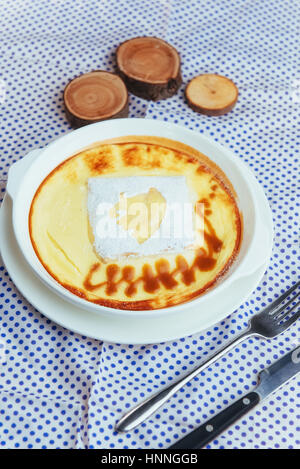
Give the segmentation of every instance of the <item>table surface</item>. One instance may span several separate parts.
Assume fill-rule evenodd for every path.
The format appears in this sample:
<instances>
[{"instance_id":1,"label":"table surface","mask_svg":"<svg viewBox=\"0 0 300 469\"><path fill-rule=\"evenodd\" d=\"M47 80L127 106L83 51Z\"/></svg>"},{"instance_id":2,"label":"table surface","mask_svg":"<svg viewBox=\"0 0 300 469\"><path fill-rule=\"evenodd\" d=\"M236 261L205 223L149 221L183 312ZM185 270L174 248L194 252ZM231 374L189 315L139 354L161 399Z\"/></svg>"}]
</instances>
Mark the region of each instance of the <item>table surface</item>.
<instances>
[{"instance_id":1,"label":"table surface","mask_svg":"<svg viewBox=\"0 0 300 469\"><path fill-rule=\"evenodd\" d=\"M73 333L53 323L33 308L16 289L3 265L0 269L0 351L2 364L0 374L0 445L4 448L165 448L246 392L253 388L259 371L299 343L299 324L295 324L281 336L270 341L255 339L246 341L185 387L152 418L131 433L119 435L113 429L115 423L126 409L185 373L245 327L249 318L295 282L299 265L297 176L299 167L299 112L300 104L299 35L300 3L296 0L236 0L172 0L92 0L88 2L80 0L3 0L0 5L0 150L0 188L4 196L8 167L32 149L41 147L70 130L63 111L62 92L67 82L79 74L95 69L115 70L115 49L123 40L140 35L158 36L172 43L180 53L182 61L183 85L177 96L153 104L130 95L130 116L175 122L209 136L232 150L253 170L265 192L273 212L275 239L271 262L259 286L246 302L225 320L206 331L171 342L154 345L134 346L101 342ZM208 448L299 448L299 379L295 378L212 442ZM196 114L187 107L183 93L185 85L193 76L207 72L225 74L236 83L241 93L234 111L222 117L208 117Z\"/></svg>"}]
</instances>

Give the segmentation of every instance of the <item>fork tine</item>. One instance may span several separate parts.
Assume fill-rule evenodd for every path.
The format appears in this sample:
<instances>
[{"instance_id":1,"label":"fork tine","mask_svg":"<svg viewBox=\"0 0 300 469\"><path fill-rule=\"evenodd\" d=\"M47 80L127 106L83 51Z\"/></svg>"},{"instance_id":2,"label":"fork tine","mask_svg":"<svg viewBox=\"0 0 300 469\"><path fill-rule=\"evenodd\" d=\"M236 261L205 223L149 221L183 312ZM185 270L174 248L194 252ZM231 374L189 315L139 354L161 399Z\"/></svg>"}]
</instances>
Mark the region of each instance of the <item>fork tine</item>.
<instances>
[{"instance_id":1,"label":"fork tine","mask_svg":"<svg viewBox=\"0 0 300 469\"><path fill-rule=\"evenodd\" d=\"M300 301L298 301L295 305L290 308L287 312L282 315L278 317L277 318L277 323L280 324L286 316L290 314L292 312L300 305Z\"/></svg>"},{"instance_id":2,"label":"fork tine","mask_svg":"<svg viewBox=\"0 0 300 469\"><path fill-rule=\"evenodd\" d=\"M299 311L295 314L288 320L282 324L279 325L280 329L281 327L281 332L285 331L288 328L298 319L299 319L300 315L300 311Z\"/></svg>"},{"instance_id":3,"label":"fork tine","mask_svg":"<svg viewBox=\"0 0 300 469\"><path fill-rule=\"evenodd\" d=\"M293 286L278 298L274 301L261 312L260 314L265 314L270 313L274 310L275 310L277 306L281 304L283 300L287 297L295 290L299 287L300 283L300 281Z\"/></svg>"},{"instance_id":4,"label":"fork tine","mask_svg":"<svg viewBox=\"0 0 300 469\"><path fill-rule=\"evenodd\" d=\"M274 320L278 319L280 315L280 319L282 319L294 309L294 306L293 308L288 310L281 315L282 311L284 311L286 308L288 306L295 301L298 296L300 295L300 290L298 293L285 304L280 307L279 309L274 312L274 317L273 315Z\"/></svg>"}]
</instances>

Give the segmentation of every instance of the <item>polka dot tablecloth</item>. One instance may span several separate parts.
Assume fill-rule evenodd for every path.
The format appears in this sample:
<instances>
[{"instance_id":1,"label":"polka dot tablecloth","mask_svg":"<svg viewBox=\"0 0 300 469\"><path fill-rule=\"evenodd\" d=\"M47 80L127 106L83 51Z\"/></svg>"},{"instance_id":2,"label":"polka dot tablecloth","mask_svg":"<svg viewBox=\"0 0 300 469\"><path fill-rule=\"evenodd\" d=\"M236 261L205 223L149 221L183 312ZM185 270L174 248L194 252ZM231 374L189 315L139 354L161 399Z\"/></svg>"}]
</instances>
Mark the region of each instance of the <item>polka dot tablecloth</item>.
<instances>
[{"instance_id":1,"label":"polka dot tablecloth","mask_svg":"<svg viewBox=\"0 0 300 469\"><path fill-rule=\"evenodd\" d=\"M258 372L299 343L299 324L295 324L281 336L270 341L254 339L245 341L187 385L166 405L144 424L128 434L116 434L114 425L122 413L147 396L183 375L245 327L249 318L295 282L298 277L299 260L297 179L299 167L299 116L300 104L299 35L300 3L296 0L238 0L234 2L227 0L91 0L3 0L0 4L0 58L0 188L3 197L9 166L32 149L41 147L70 130L62 107L62 91L66 83L78 74L100 68L114 70L116 48L121 41L139 35L154 35L164 38L177 48L182 57L183 85L178 94L169 100L151 103L130 96L130 116L166 120L183 125L209 136L232 150L252 169L264 189L273 212L275 239L271 262L259 286L245 303L227 319L202 333L161 344L136 346L107 343L80 336L53 323L32 307L14 286L4 266L0 266L0 448L166 448L237 398L254 387ZM296 377L211 443L207 448L300 448L299 425L299 381ZM221 117L206 117L195 113L187 107L183 94L184 86L194 75L206 72L225 74L235 81L240 91L239 100L233 112Z\"/></svg>"}]
</instances>

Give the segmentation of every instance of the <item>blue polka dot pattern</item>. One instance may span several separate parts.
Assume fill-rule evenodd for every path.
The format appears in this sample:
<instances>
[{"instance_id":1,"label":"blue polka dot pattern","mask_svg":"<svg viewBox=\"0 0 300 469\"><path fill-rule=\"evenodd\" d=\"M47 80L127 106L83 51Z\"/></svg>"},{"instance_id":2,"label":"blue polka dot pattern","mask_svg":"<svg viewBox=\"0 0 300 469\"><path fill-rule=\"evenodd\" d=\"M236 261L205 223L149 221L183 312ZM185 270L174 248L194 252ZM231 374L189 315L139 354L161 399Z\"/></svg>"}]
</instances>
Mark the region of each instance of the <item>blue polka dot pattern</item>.
<instances>
[{"instance_id":1,"label":"blue polka dot pattern","mask_svg":"<svg viewBox=\"0 0 300 469\"><path fill-rule=\"evenodd\" d=\"M70 332L50 321L32 307L16 289L3 265L0 266L0 448L165 448L255 386L257 373L298 343L300 329L296 324L279 337L270 341L251 339L240 345L186 386L148 421L129 434L116 434L113 426L125 410L185 373L245 327L249 318L296 281L299 264L299 210L296 175L299 167L299 143L296 130L299 126L299 104L292 99L291 88L299 64L296 58L298 36L299 4L296 0L247 1L211 0L206 1L124 0L81 1L61 0L31 2L4 0L0 6L1 80L5 83L6 95L0 106L1 117L0 196L4 196L8 167L31 149L41 147L70 129L63 112L62 89L69 80L80 73L99 68L114 70L114 50L122 40L139 35L158 35L174 45L181 53L184 84L178 94L171 99L153 104L131 96L130 115L175 122L205 134L231 149L252 169L265 191L273 212L275 240L271 262L258 288L240 308L224 321L199 334L163 344L138 346L104 343ZM299 448L299 379L295 378L211 443L208 448ZM235 109L226 116L211 118L196 114L187 107L183 94L184 86L195 74L213 72L229 75L239 87L240 97Z\"/></svg>"}]
</instances>

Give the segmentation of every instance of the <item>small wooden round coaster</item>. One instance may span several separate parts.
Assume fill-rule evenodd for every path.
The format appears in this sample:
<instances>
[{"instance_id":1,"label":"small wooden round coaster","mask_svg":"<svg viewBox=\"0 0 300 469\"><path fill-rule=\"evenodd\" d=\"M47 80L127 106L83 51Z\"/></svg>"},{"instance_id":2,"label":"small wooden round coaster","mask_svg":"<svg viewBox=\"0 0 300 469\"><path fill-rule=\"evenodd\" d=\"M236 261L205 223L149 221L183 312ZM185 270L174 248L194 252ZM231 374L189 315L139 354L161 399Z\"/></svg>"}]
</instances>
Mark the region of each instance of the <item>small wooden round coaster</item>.
<instances>
[{"instance_id":1,"label":"small wooden round coaster","mask_svg":"<svg viewBox=\"0 0 300 469\"><path fill-rule=\"evenodd\" d=\"M151 37L138 37L124 42L118 48L116 54L117 66L119 74L124 80L129 91L142 98L155 101L173 96L178 90L182 82L180 66L180 56L174 47L159 38Z\"/></svg>"},{"instance_id":2,"label":"small wooden round coaster","mask_svg":"<svg viewBox=\"0 0 300 469\"><path fill-rule=\"evenodd\" d=\"M185 95L189 105L194 111L211 116L220 116L232 110L236 103L238 98L238 89L234 83L228 78L220 75L212 74L203 74L192 79L188 84L185 90Z\"/></svg>"},{"instance_id":3,"label":"small wooden round coaster","mask_svg":"<svg viewBox=\"0 0 300 469\"><path fill-rule=\"evenodd\" d=\"M116 74L104 71L94 71L78 76L69 82L64 91L64 103L67 117L72 126L79 127L95 122L113 118L128 116L128 92L126 86L121 78Z\"/></svg>"}]
</instances>

